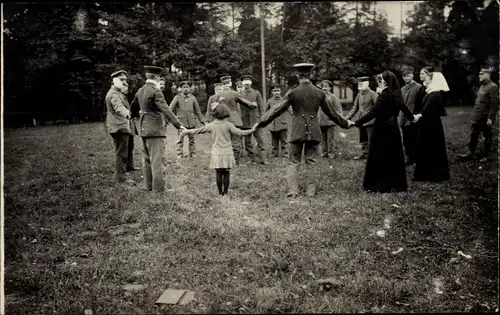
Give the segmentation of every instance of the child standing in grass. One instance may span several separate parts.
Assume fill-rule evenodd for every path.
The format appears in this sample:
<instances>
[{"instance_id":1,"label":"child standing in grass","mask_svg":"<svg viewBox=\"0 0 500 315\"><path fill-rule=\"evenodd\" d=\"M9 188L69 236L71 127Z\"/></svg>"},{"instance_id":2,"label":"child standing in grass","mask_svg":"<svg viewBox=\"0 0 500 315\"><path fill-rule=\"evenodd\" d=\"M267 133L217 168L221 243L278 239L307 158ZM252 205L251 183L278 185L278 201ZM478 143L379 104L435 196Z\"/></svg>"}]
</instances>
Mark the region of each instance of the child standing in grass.
<instances>
[{"instance_id":1,"label":"child standing in grass","mask_svg":"<svg viewBox=\"0 0 500 315\"><path fill-rule=\"evenodd\" d=\"M255 132L255 128L248 130L240 130L227 120L230 116L229 108L224 104L215 102L210 105L214 120L206 126L195 129L185 130L182 134L189 135L193 135L207 133L212 133L212 141L213 143L211 151L210 168L215 169L216 171L216 181L220 196L227 195L230 179L230 169L235 166L235 159L231 142L231 135L245 136L250 135Z\"/></svg>"}]
</instances>

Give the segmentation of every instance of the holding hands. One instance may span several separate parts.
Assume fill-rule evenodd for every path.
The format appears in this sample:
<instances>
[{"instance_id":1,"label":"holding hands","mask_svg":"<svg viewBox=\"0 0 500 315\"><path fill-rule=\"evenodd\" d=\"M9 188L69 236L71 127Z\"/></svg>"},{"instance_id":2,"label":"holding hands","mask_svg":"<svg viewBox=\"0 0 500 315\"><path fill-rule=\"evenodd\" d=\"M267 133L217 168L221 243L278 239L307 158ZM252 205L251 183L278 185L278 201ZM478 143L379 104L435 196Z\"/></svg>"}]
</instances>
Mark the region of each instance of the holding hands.
<instances>
[{"instance_id":1,"label":"holding hands","mask_svg":"<svg viewBox=\"0 0 500 315\"><path fill-rule=\"evenodd\" d=\"M356 125L355 124L353 121L349 120L346 121L348 121L348 125L347 129L351 129L350 128Z\"/></svg>"},{"instance_id":2,"label":"holding hands","mask_svg":"<svg viewBox=\"0 0 500 315\"><path fill-rule=\"evenodd\" d=\"M414 120L413 121L414 123L418 122L418 121L422 116L422 114L417 114L415 115L414 116Z\"/></svg>"}]
</instances>

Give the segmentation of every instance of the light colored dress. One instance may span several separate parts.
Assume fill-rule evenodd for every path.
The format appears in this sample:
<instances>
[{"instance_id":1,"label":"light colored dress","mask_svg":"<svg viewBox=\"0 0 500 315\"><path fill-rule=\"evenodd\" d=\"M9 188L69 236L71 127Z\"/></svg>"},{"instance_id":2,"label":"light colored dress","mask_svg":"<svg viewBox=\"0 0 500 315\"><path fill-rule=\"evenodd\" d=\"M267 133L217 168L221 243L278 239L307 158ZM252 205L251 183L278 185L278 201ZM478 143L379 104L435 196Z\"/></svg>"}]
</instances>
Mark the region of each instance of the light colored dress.
<instances>
[{"instance_id":1,"label":"light colored dress","mask_svg":"<svg viewBox=\"0 0 500 315\"><path fill-rule=\"evenodd\" d=\"M230 169L235 166L235 159L231 142L231 135L235 135L240 136L250 134L247 130L243 131L235 127L233 124L226 120L215 119L214 121L200 128L188 130L187 133L195 135L197 134L210 133L212 134L212 144L210 164L209 167L212 169Z\"/></svg>"}]
</instances>

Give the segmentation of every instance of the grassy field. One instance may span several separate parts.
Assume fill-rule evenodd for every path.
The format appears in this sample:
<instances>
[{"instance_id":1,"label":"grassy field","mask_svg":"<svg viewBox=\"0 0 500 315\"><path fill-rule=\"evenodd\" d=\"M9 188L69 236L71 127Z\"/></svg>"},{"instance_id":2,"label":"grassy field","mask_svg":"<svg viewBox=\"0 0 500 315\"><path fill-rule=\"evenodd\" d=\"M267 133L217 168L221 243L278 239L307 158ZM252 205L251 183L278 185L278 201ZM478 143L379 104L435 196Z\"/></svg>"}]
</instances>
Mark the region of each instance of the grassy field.
<instances>
[{"instance_id":1,"label":"grassy field","mask_svg":"<svg viewBox=\"0 0 500 315\"><path fill-rule=\"evenodd\" d=\"M210 135L197 136L198 157L177 162L174 153L175 131L169 130L166 177L173 190L160 196L145 192L139 187L115 186L112 180L113 154L111 137L105 133L102 123L5 130L5 210L6 314L81 314L88 308L96 314L345 312L492 312L498 309L498 256L497 159L481 165L477 161L459 162L455 153L463 152L468 140L470 108L450 108L444 121L452 179L444 184L412 183L412 167L408 169L409 192L397 194L368 194L361 189L365 162L351 160L359 151L357 129L336 131L339 155L335 160L320 159L317 168L321 170L316 197L312 199L302 196L292 201L286 199L285 159L272 158L269 166L245 164L232 171L229 198L217 198L214 172L208 169ZM195 300L186 305L156 306L155 302L166 288L195 291ZM124 290L126 284L140 284L136 291ZM317 280L331 277L330 285L321 285ZM136 167L141 165L139 146L136 151ZM135 180L141 181L141 172L135 172ZM458 255L459 250L470 258Z\"/></svg>"}]
</instances>

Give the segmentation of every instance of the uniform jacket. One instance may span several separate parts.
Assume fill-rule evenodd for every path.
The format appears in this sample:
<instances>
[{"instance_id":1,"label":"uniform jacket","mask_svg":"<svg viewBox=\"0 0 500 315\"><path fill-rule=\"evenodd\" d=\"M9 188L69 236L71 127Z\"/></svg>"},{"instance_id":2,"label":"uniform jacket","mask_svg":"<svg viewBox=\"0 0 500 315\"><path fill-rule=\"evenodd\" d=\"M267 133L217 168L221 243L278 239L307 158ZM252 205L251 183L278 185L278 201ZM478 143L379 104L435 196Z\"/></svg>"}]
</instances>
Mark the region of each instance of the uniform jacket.
<instances>
[{"instance_id":1,"label":"uniform jacket","mask_svg":"<svg viewBox=\"0 0 500 315\"><path fill-rule=\"evenodd\" d=\"M126 116L130 116L128 99L126 97L119 89L114 86L112 86L106 95L105 100L107 109L106 126L109 133L123 133L130 134L131 132L130 123Z\"/></svg>"},{"instance_id":2,"label":"uniform jacket","mask_svg":"<svg viewBox=\"0 0 500 315\"><path fill-rule=\"evenodd\" d=\"M166 120L170 121L176 128L180 127L181 123L168 106L165 100L163 93L152 83L146 81L146 84L138 90L131 105L132 116L136 118L136 124L139 136L144 137L166 137L167 130L166 125Z\"/></svg>"},{"instance_id":3,"label":"uniform jacket","mask_svg":"<svg viewBox=\"0 0 500 315\"><path fill-rule=\"evenodd\" d=\"M334 109L338 115L343 116L343 112L341 104L338 98L333 93L329 92L325 93L328 99L332 104ZM318 114L320 127L328 127L335 126L335 123L331 120L328 117L322 110L320 107Z\"/></svg>"},{"instance_id":4,"label":"uniform jacket","mask_svg":"<svg viewBox=\"0 0 500 315\"><path fill-rule=\"evenodd\" d=\"M404 104L405 104L412 113L420 112L422 106L422 102L425 95L425 87L418 83L413 81L408 84L404 85L401 89ZM405 115L401 111L398 118L398 124L403 127L410 125L410 120L406 119Z\"/></svg>"},{"instance_id":5,"label":"uniform jacket","mask_svg":"<svg viewBox=\"0 0 500 315\"><path fill-rule=\"evenodd\" d=\"M375 103L366 114L362 116L354 122L357 127L364 126L366 122L371 121L375 118L374 124L377 125L388 124L392 124L397 126L397 118L401 110L404 113L407 119L412 120L413 116L412 112L403 104L402 100L398 100L394 98L391 101L388 88L385 88L380 94L377 99Z\"/></svg>"},{"instance_id":6,"label":"uniform jacket","mask_svg":"<svg viewBox=\"0 0 500 315\"><path fill-rule=\"evenodd\" d=\"M375 92L370 89L366 90L360 91L356 97L354 102L353 107L346 117L349 120L356 120L365 115L369 112L374 105L378 96L376 92ZM373 124L374 120L370 120L363 125L368 126Z\"/></svg>"},{"instance_id":7,"label":"uniform jacket","mask_svg":"<svg viewBox=\"0 0 500 315\"><path fill-rule=\"evenodd\" d=\"M212 122L213 120L212 112L211 108L211 104L217 101L217 95L213 95L211 96L210 96L207 102L207 106L206 113L205 118L206 116L206 122Z\"/></svg>"},{"instance_id":8,"label":"uniform jacket","mask_svg":"<svg viewBox=\"0 0 500 315\"><path fill-rule=\"evenodd\" d=\"M252 108L245 106L241 107L242 128L246 128L250 129L256 124L265 111L263 101L260 92L252 88L251 87L249 91L244 89L240 93L241 97L251 102L257 102L257 107Z\"/></svg>"},{"instance_id":9,"label":"uniform jacket","mask_svg":"<svg viewBox=\"0 0 500 315\"><path fill-rule=\"evenodd\" d=\"M286 111L274 120L270 125L269 129L271 132L275 132L283 130L287 130L289 122L290 124L292 120L292 109L290 106L287 111ZM283 99L282 97L271 97L267 102L265 110L267 111L279 105L280 103Z\"/></svg>"},{"instance_id":10,"label":"uniform jacket","mask_svg":"<svg viewBox=\"0 0 500 315\"><path fill-rule=\"evenodd\" d=\"M242 127L241 109L240 105L250 107L254 107L251 102L245 99L239 95L239 93L233 90L229 87L223 87L222 91L217 95L215 95L215 100L223 104L227 105L230 111L230 116L228 121L232 123L237 127Z\"/></svg>"},{"instance_id":11,"label":"uniform jacket","mask_svg":"<svg viewBox=\"0 0 500 315\"><path fill-rule=\"evenodd\" d=\"M316 87L309 81L305 81L300 83L297 87L291 90L285 95L284 99L281 103L264 114L259 123L259 127L264 127L285 112L291 106L293 110L293 116L291 126L289 126L289 135L291 143L309 142L310 143L319 143L321 139L321 132L318 119L318 110L320 107L328 117L343 128L347 128L348 124L347 120L336 112L333 108L333 104L329 101L324 92Z\"/></svg>"},{"instance_id":12,"label":"uniform jacket","mask_svg":"<svg viewBox=\"0 0 500 315\"><path fill-rule=\"evenodd\" d=\"M189 93L185 97L182 93L175 96L170 105L170 108L174 114L176 114L183 126L187 128L198 128L203 120L202 117L198 102L195 96Z\"/></svg>"},{"instance_id":13,"label":"uniform jacket","mask_svg":"<svg viewBox=\"0 0 500 315\"><path fill-rule=\"evenodd\" d=\"M478 123L485 122L490 118L494 123L496 118L499 107L499 91L497 85L491 81L481 85L478 92L475 104L473 108L472 123Z\"/></svg>"}]
</instances>

